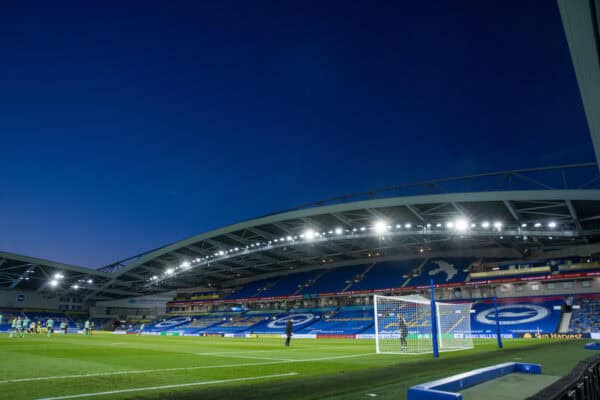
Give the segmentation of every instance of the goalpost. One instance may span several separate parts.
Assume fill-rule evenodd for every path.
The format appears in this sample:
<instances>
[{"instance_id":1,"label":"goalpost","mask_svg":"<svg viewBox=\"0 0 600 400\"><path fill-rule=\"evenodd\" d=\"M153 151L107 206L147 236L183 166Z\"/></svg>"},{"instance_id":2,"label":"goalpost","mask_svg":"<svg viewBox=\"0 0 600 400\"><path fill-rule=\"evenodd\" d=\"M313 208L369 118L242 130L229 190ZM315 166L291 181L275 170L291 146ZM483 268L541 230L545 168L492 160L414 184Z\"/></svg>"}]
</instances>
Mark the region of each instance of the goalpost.
<instances>
[{"instance_id":1,"label":"goalpost","mask_svg":"<svg viewBox=\"0 0 600 400\"><path fill-rule=\"evenodd\" d=\"M461 350L473 348L470 321L471 303L459 303L459 304L436 302L419 295L403 296L385 296L375 295L374 300L376 353L409 354L432 353L437 356L437 351Z\"/></svg>"}]
</instances>

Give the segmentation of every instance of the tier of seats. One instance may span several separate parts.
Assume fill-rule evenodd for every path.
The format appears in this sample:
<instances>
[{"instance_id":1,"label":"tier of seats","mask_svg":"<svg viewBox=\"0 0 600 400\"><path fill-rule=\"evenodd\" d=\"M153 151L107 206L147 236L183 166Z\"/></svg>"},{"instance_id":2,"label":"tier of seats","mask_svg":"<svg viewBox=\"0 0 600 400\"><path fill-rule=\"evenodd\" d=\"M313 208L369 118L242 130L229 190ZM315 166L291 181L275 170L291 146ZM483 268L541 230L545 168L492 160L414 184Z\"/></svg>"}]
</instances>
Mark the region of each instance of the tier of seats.
<instances>
[{"instance_id":1,"label":"tier of seats","mask_svg":"<svg viewBox=\"0 0 600 400\"><path fill-rule=\"evenodd\" d=\"M579 309L573 307L569 328L571 332L579 333L600 332L600 299L580 299L576 301L575 305L579 306Z\"/></svg>"},{"instance_id":2,"label":"tier of seats","mask_svg":"<svg viewBox=\"0 0 600 400\"><path fill-rule=\"evenodd\" d=\"M147 332L177 332L181 334L284 334L287 320L293 320L295 334L324 335L350 335L374 333L374 315L373 306L349 306L320 308L294 309L283 312L252 312L231 314L216 313L199 316L185 317L180 316L164 319L151 324ZM561 319L563 299L527 298L501 299L498 305L501 333L516 336L556 333ZM399 324L398 315L404 315L409 334L428 334L431 329L429 306L416 307L411 302L381 316L384 320L378 325L382 332L398 330ZM476 335L493 336L496 332L495 312L492 300L486 299L474 303L469 317L471 321L471 332ZM586 302L578 319L588 324L600 324L600 300ZM445 321L444 315L440 315L440 320Z\"/></svg>"},{"instance_id":3,"label":"tier of seats","mask_svg":"<svg viewBox=\"0 0 600 400\"><path fill-rule=\"evenodd\" d=\"M405 287L428 286L432 278L436 284L454 284L471 281L519 278L532 278L565 273L599 271L600 264L586 259L576 258L520 262L499 263L495 270L487 273L477 271L477 259L465 257L463 258L437 258L382 262L365 265L361 265L297 273L250 283L233 291L226 299L264 298L297 295L309 295L325 293L353 292Z\"/></svg>"}]
</instances>

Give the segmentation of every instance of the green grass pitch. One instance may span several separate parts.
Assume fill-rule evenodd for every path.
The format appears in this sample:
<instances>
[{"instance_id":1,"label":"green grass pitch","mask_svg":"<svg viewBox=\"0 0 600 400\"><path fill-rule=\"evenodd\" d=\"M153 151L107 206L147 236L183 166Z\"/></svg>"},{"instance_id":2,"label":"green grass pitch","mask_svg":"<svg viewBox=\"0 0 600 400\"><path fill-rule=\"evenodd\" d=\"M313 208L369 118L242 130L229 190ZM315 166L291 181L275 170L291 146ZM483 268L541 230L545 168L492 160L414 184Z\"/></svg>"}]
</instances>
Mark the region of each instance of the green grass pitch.
<instances>
[{"instance_id":1,"label":"green grass pitch","mask_svg":"<svg viewBox=\"0 0 600 400\"><path fill-rule=\"evenodd\" d=\"M505 340L505 349L498 350L494 341L479 340L473 350L445 353L436 361L429 355L374 355L374 342L366 340L302 339L293 340L291 348L284 348L283 340L274 338L240 339L213 337L174 337L97 334L91 337L76 335L62 336L57 334L52 337L29 335L22 339L10 339L4 333L0 338L0 399L25 399L244 399L404 399L408 386L472 369L507 361L520 361L542 363L544 374L559 376L566 374L578 361L591 355L585 350L581 341L551 342L539 340Z\"/></svg>"}]
</instances>

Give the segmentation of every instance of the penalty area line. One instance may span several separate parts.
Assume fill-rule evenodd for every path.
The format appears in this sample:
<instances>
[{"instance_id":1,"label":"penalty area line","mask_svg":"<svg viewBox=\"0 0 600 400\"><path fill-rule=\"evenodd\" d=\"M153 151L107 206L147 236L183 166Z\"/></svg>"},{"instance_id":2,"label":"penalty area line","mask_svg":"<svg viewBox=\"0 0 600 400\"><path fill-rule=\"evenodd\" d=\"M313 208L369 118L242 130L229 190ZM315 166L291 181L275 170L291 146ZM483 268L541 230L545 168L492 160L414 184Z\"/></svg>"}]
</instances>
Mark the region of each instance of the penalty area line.
<instances>
[{"instance_id":1,"label":"penalty area line","mask_svg":"<svg viewBox=\"0 0 600 400\"><path fill-rule=\"evenodd\" d=\"M267 375L251 377L237 378L218 380L194 382L181 384L176 384L157 386L142 387L109 391L86 393L53 397L40 398L36 400L59 400L89 397L109 395L145 391L149 391L178 388L216 384L247 381L274 378L294 376L299 374L296 372L290 372L290 373Z\"/></svg>"}]
</instances>

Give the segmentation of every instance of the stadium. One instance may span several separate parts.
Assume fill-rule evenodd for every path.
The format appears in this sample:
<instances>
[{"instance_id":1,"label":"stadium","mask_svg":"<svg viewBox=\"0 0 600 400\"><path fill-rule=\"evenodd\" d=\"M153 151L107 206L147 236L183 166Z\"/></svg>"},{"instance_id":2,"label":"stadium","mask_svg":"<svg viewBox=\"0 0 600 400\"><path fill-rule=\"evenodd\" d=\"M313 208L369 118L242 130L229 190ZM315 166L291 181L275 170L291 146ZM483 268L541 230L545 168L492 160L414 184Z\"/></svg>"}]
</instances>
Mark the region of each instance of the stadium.
<instances>
[{"instance_id":1,"label":"stadium","mask_svg":"<svg viewBox=\"0 0 600 400\"><path fill-rule=\"evenodd\" d=\"M227 225L94 269L10 252L0 252L0 349L0 398L51 400L90 398L129 399L431 399L598 399L600 395L600 213L600 169L598 163L588 162L432 179L337 196ZM580 57L593 37L598 38L597 24L579 25L573 15L594 11L596 2L560 2L561 12L594 142L600 135L597 118L599 69L588 74L592 58Z\"/></svg>"},{"instance_id":2,"label":"stadium","mask_svg":"<svg viewBox=\"0 0 600 400\"><path fill-rule=\"evenodd\" d=\"M68 335L57 329L53 336L27 332L25 340L10 345L36 348L45 354L32 377L23 377L20 366L6 371L2 384L19 394L13 398L75 398L95 395L116 398L204 396L223 399L235 392L241 398L278 397L306 398L299 388L308 387L317 395L356 399L371 394L405 396L406 388L428 377L434 378L505 361L523 360L542 364L546 374L562 377L586 354L582 340L600 338L600 286L600 194L597 164L583 164L438 180L334 198L217 229L102 268L98 271L2 252L3 305L3 332L10 332L10 323L17 315L45 325L49 319L68 323ZM392 296L429 295L431 280L435 285L435 298L440 302L469 304L469 344L454 352L440 351L443 367L429 370L433 359L430 339L420 333L431 328L428 317L405 314L409 331L407 349L400 348L398 338L382 339L382 354L375 353L375 329L394 331L393 322L377 319L373 309L374 294ZM503 350L497 350L493 299L496 294ZM282 347L287 320L293 320L294 332L290 349ZM65 352L78 352L77 362L52 363ZM94 327L91 337L83 332L88 319ZM25 365L28 359L11 360L11 365ZM252 394L244 392L251 382Z\"/></svg>"}]
</instances>

